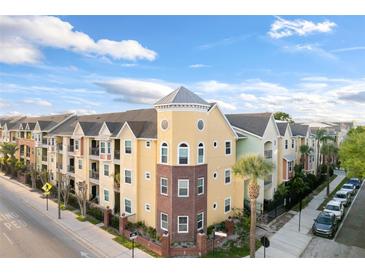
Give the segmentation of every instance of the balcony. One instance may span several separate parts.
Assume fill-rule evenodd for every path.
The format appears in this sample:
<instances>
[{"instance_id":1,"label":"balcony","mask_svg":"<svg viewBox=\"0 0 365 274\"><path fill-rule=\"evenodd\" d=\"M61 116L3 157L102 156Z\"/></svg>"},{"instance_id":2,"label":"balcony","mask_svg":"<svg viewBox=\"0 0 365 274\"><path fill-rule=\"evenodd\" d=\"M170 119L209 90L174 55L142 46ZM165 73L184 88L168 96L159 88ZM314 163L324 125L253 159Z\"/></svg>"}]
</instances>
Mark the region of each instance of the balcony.
<instances>
[{"instance_id":1,"label":"balcony","mask_svg":"<svg viewBox=\"0 0 365 274\"><path fill-rule=\"evenodd\" d=\"M114 150L114 159L116 160L120 160L120 150Z\"/></svg>"},{"instance_id":2,"label":"balcony","mask_svg":"<svg viewBox=\"0 0 365 274\"><path fill-rule=\"evenodd\" d=\"M99 156L99 148L97 147L91 147L90 150L90 155L95 156Z\"/></svg>"},{"instance_id":3,"label":"balcony","mask_svg":"<svg viewBox=\"0 0 365 274\"><path fill-rule=\"evenodd\" d=\"M47 162L47 155L42 155L42 160L43 162Z\"/></svg>"},{"instance_id":4,"label":"balcony","mask_svg":"<svg viewBox=\"0 0 365 274\"><path fill-rule=\"evenodd\" d=\"M74 145L69 145L68 148L68 152L74 152Z\"/></svg>"},{"instance_id":5,"label":"balcony","mask_svg":"<svg viewBox=\"0 0 365 274\"><path fill-rule=\"evenodd\" d=\"M56 146L59 153L62 153L63 149L63 144L62 143L58 143Z\"/></svg>"},{"instance_id":6,"label":"balcony","mask_svg":"<svg viewBox=\"0 0 365 274\"><path fill-rule=\"evenodd\" d=\"M75 169L76 168L72 165L68 165L67 170L68 172L73 173L74 173Z\"/></svg>"},{"instance_id":7,"label":"balcony","mask_svg":"<svg viewBox=\"0 0 365 274\"><path fill-rule=\"evenodd\" d=\"M63 165L60 163L56 163L56 168L60 170L64 169L63 168Z\"/></svg>"},{"instance_id":8,"label":"balcony","mask_svg":"<svg viewBox=\"0 0 365 274\"><path fill-rule=\"evenodd\" d=\"M264 153L264 158L267 159L272 159L272 150L265 150Z\"/></svg>"},{"instance_id":9,"label":"balcony","mask_svg":"<svg viewBox=\"0 0 365 274\"><path fill-rule=\"evenodd\" d=\"M89 178L97 180L99 180L99 173L98 171L90 170L89 173Z\"/></svg>"},{"instance_id":10,"label":"balcony","mask_svg":"<svg viewBox=\"0 0 365 274\"><path fill-rule=\"evenodd\" d=\"M42 145L48 145L47 140L48 139L42 139Z\"/></svg>"}]
</instances>

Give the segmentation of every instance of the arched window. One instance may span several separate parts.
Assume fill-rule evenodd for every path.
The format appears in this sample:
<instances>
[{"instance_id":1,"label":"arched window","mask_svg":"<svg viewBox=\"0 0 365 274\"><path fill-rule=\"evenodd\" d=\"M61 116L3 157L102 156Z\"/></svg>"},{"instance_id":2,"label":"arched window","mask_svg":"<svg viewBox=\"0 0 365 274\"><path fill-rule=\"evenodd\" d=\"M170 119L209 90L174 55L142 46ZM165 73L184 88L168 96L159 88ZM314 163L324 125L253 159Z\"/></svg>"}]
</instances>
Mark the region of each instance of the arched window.
<instances>
[{"instance_id":1,"label":"arched window","mask_svg":"<svg viewBox=\"0 0 365 274\"><path fill-rule=\"evenodd\" d=\"M204 145L203 143L199 143L198 148L198 152L197 163L199 164L203 164L204 162L205 153L204 152Z\"/></svg>"},{"instance_id":2,"label":"arched window","mask_svg":"<svg viewBox=\"0 0 365 274\"><path fill-rule=\"evenodd\" d=\"M161 163L167 163L168 161L168 147L167 142L166 144L165 142L161 144Z\"/></svg>"},{"instance_id":3,"label":"arched window","mask_svg":"<svg viewBox=\"0 0 365 274\"><path fill-rule=\"evenodd\" d=\"M185 143L183 143L179 145L178 150L178 163L181 164L188 164L189 158L189 148L187 144Z\"/></svg>"}]
</instances>

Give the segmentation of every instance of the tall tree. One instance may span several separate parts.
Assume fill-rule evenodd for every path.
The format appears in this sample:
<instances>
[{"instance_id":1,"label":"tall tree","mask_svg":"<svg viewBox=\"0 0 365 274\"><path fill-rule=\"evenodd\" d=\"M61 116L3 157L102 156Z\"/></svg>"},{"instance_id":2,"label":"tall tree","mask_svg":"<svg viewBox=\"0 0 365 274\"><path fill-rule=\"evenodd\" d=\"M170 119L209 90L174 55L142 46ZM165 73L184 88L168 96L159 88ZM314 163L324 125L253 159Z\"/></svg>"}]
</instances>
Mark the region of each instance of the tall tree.
<instances>
[{"instance_id":1,"label":"tall tree","mask_svg":"<svg viewBox=\"0 0 365 274\"><path fill-rule=\"evenodd\" d=\"M86 204L88 196L88 190L87 185L85 181L81 181L77 183L77 189L75 189L75 191L78 203L80 208L80 212L81 216L85 217L86 215Z\"/></svg>"},{"instance_id":2,"label":"tall tree","mask_svg":"<svg viewBox=\"0 0 365 274\"><path fill-rule=\"evenodd\" d=\"M326 169L327 187L327 196L329 196L329 186L330 182L329 181L329 177L330 165L332 162L333 157L336 155L338 150L335 144L333 143L326 143L322 145L321 150L321 154L323 155L324 161L326 164Z\"/></svg>"},{"instance_id":3,"label":"tall tree","mask_svg":"<svg viewBox=\"0 0 365 274\"><path fill-rule=\"evenodd\" d=\"M311 152L312 150L308 145L304 144L305 145L301 145L299 149L301 154L301 159L300 159L302 167L304 168L305 164L304 166L305 156L308 156Z\"/></svg>"},{"instance_id":4,"label":"tall tree","mask_svg":"<svg viewBox=\"0 0 365 274\"><path fill-rule=\"evenodd\" d=\"M290 123L294 123L294 121L291 116L287 113L283 112L277 112L273 114L275 115L274 116L275 120L286 121Z\"/></svg>"},{"instance_id":5,"label":"tall tree","mask_svg":"<svg viewBox=\"0 0 365 274\"><path fill-rule=\"evenodd\" d=\"M17 161L15 155L18 149L17 145L12 143L6 143L6 142L0 145L0 152L3 156L3 160L5 167L6 165L7 172L11 173L11 175L14 175Z\"/></svg>"},{"instance_id":6,"label":"tall tree","mask_svg":"<svg viewBox=\"0 0 365 274\"><path fill-rule=\"evenodd\" d=\"M324 164L324 157L319 157L322 156L321 151L321 145L322 145L328 142L329 140L334 141L334 138L328 135L327 134L326 130L322 128L319 128L315 133L315 138L317 141L317 173L319 172L320 158L322 158L322 160L321 164Z\"/></svg>"},{"instance_id":7,"label":"tall tree","mask_svg":"<svg viewBox=\"0 0 365 274\"><path fill-rule=\"evenodd\" d=\"M349 177L365 177L365 127L358 127L350 131L348 135L344 141L340 146L339 153L340 160L341 162L341 166L346 169Z\"/></svg>"},{"instance_id":8,"label":"tall tree","mask_svg":"<svg viewBox=\"0 0 365 274\"><path fill-rule=\"evenodd\" d=\"M259 195L260 188L257 181L258 179L263 178L268 175L272 172L273 166L271 162L265 161L263 157L255 155L246 155L236 162L233 168L233 173L243 178L249 178L248 192L250 200L251 219L250 226L250 257L253 258L255 257L256 243L256 201Z\"/></svg>"},{"instance_id":9,"label":"tall tree","mask_svg":"<svg viewBox=\"0 0 365 274\"><path fill-rule=\"evenodd\" d=\"M67 208L68 204L69 196L71 189L70 179L71 179L69 175L62 175L61 181L60 184L60 193L62 196L62 197L64 204L65 209Z\"/></svg>"}]
</instances>

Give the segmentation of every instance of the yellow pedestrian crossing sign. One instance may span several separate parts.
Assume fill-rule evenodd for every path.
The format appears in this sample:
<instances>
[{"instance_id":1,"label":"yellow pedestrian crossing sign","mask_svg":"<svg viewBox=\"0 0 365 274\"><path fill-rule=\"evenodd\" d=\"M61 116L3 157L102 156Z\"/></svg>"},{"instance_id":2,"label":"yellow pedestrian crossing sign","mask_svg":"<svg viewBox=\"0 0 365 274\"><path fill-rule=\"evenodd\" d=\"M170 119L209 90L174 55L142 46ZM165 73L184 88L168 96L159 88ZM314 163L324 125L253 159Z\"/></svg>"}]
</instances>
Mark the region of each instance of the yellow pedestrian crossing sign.
<instances>
[{"instance_id":1,"label":"yellow pedestrian crossing sign","mask_svg":"<svg viewBox=\"0 0 365 274\"><path fill-rule=\"evenodd\" d=\"M53 184L47 183L45 184L44 184L42 188L44 191L47 196L49 193L49 192L53 186L51 185Z\"/></svg>"}]
</instances>

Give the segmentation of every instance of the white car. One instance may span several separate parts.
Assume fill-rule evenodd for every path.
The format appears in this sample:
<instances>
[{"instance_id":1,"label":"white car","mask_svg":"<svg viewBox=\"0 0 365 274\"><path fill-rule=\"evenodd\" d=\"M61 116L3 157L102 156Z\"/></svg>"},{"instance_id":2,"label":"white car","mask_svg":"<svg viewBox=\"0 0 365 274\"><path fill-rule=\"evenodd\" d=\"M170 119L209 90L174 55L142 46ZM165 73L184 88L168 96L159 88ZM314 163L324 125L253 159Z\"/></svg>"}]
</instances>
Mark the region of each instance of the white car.
<instances>
[{"instance_id":1,"label":"white car","mask_svg":"<svg viewBox=\"0 0 365 274\"><path fill-rule=\"evenodd\" d=\"M330 200L332 201L328 202L326 206L325 206L323 211L325 212L332 213L335 215L337 220L342 220L344 212L344 208L343 204L339 201Z\"/></svg>"},{"instance_id":2,"label":"white car","mask_svg":"<svg viewBox=\"0 0 365 274\"><path fill-rule=\"evenodd\" d=\"M338 191L337 191L333 198L334 201L340 201L346 208L351 202L351 196L350 192L345 191L341 190L340 190Z\"/></svg>"},{"instance_id":3,"label":"white car","mask_svg":"<svg viewBox=\"0 0 365 274\"><path fill-rule=\"evenodd\" d=\"M341 189L341 190L350 192L352 194L350 195L355 195L356 191L356 187L354 185L350 184L344 184Z\"/></svg>"}]
</instances>

